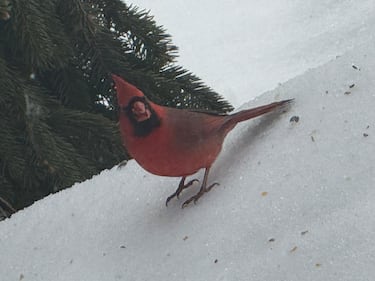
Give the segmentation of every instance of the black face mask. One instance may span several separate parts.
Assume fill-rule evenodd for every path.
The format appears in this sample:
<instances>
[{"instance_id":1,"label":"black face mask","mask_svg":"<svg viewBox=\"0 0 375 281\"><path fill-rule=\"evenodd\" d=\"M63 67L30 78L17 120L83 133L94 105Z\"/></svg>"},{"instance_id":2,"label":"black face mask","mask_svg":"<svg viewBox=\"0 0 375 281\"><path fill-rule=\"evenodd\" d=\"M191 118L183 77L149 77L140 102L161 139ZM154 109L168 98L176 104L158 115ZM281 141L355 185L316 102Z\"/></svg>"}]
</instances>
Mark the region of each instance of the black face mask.
<instances>
[{"instance_id":1,"label":"black face mask","mask_svg":"<svg viewBox=\"0 0 375 281\"><path fill-rule=\"evenodd\" d=\"M123 109L129 119L130 120L133 127L135 136L142 137L144 137L150 134L153 130L154 129L160 126L160 119L150 105L144 96L142 97L136 96L131 99L126 107L124 108ZM142 102L145 106L145 108L149 110L151 114L150 118L146 120L142 121L137 121L132 110L133 104L136 102Z\"/></svg>"}]
</instances>

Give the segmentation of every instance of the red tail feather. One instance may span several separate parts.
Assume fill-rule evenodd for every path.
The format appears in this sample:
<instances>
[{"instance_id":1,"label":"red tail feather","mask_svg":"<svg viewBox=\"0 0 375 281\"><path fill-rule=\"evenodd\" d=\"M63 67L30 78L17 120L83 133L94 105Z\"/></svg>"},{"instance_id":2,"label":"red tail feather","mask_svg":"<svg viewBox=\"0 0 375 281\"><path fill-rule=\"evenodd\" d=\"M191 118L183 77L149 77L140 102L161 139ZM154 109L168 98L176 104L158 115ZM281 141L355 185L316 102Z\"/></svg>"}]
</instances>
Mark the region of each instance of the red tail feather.
<instances>
[{"instance_id":1,"label":"red tail feather","mask_svg":"<svg viewBox=\"0 0 375 281\"><path fill-rule=\"evenodd\" d=\"M227 119L224 126L231 129L232 128L238 123L264 114L270 112L287 104L288 104L294 100L295 99L289 99L287 100L280 101L278 102L274 102L267 105L265 105L250 109L241 111L230 115L226 117Z\"/></svg>"}]
</instances>

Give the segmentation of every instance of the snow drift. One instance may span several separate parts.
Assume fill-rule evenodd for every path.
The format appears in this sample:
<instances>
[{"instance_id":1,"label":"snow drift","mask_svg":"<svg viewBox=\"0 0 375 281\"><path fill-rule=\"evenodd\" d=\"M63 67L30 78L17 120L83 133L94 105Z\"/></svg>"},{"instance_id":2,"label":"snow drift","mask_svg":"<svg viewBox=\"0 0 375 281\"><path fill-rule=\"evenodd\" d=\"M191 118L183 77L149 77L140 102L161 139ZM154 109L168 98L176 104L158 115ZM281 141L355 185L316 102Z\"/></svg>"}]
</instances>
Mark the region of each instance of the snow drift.
<instances>
[{"instance_id":1,"label":"snow drift","mask_svg":"<svg viewBox=\"0 0 375 281\"><path fill-rule=\"evenodd\" d=\"M0 222L0 271L2 280L250 280L373 280L375 276L375 245L372 240L375 229L375 160L375 78L375 50L372 43L348 53L320 67L308 71L243 106L245 108L287 98L295 98L295 102L288 112L270 115L239 124L227 138L222 152L211 171L209 181L219 181L220 185L202 197L198 204L181 210L182 201L195 193L198 185L182 193L180 201L174 200L165 208L165 199L176 189L179 179L158 177L144 171L132 160L124 168L107 170L92 179L50 196L19 212L10 219Z\"/></svg>"}]
</instances>

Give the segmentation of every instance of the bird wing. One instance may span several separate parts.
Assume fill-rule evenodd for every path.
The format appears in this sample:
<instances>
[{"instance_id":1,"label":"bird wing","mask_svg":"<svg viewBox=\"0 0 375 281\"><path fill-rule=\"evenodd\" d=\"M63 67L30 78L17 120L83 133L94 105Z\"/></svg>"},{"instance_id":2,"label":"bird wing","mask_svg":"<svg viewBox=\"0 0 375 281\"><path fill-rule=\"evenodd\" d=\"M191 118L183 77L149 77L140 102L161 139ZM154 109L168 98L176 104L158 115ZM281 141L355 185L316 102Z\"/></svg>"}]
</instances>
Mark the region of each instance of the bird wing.
<instances>
[{"instance_id":1,"label":"bird wing","mask_svg":"<svg viewBox=\"0 0 375 281\"><path fill-rule=\"evenodd\" d=\"M185 109L190 112L201 113L210 115L215 116L228 116L228 114L226 113L221 113L216 111L203 109Z\"/></svg>"}]
</instances>

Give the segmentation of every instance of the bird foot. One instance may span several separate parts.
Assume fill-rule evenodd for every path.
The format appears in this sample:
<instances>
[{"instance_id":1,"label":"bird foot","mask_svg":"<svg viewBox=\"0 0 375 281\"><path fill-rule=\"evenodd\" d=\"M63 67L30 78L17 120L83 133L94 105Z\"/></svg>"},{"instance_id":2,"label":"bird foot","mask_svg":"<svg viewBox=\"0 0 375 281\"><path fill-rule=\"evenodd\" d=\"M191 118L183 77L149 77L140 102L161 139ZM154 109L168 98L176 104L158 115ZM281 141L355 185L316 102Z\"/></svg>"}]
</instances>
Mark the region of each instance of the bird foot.
<instances>
[{"instance_id":1,"label":"bird foot","mask_svg":"<svg viewBox=\"0 0 375 281\"><path fill-rule=\"evenodd\" d=\"M175 197L177 197L179 200L179 196L183 190L189 187L195 182L199 182L199 180L198 179L194 179L185 184L184 182L185 178L183 178L180 182L180 183L176 191L171 195L167 198L166 202L166 206L168 206L169 201Z\"/></svg>"},{"instance_id":2,"label":"bird foot","mask_svg":"<svg viewBox=\"0 0 375 281\"><path fill-rule=\"evenodd\" d=\"M202 186L199 192L198 193L187 200L182 204L182 208L184 208L192 202L194 202L195 205L199 198L203 196L203 194L208 192L215 186L220 184L216 182L207 187Z\"/></svg>"}]
</instances>

